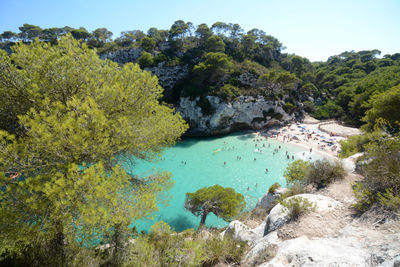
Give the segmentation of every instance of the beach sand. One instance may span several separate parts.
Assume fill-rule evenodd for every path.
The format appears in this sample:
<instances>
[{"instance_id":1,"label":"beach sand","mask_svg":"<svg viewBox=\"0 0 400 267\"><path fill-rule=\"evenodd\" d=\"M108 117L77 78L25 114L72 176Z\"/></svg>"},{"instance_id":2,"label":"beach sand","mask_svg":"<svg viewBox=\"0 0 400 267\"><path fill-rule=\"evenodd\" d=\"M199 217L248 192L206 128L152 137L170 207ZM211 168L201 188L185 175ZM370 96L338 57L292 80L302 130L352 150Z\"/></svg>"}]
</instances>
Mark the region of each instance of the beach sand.
<instances>
[{"instance_id":1,"label":"beach sand","mask_svg":"<svg viewBox=\"0 0 400 267\"><path fill-rule=\"evenodd\" d=\"M283 127L268 130L263 132L262 135L266 136L285 143L289 143L304 148L308 150L312 149L312 152L317 153L326 158L332 160L337 159L338 151L340 151L340 146L339 141L347 139L347 137L354 135L361 134L360 130L356 128L346 127L341 125L334 121L325 122L319 121L311 117L306 117L303 122L297 123L293 123Z\"/></svg>"}]
</instances>

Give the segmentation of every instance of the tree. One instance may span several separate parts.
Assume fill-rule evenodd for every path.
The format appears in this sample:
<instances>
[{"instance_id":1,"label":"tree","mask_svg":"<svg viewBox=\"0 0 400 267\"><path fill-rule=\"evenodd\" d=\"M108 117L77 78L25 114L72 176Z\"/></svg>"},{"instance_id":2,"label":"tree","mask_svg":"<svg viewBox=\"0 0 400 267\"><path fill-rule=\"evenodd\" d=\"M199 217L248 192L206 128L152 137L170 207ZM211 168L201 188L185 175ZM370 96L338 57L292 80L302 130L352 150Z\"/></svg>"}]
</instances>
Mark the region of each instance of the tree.
<instances>
[{"instance_id":1,"label":"tree","mask_svg":"<svg viewBox=\"0 0 400 267\"><path fill-rule=\"evenodd\" d=\"M225 45L221 37L215 35L208 38L205 44L205 48L207 52L225 52Z\"/></svg>"},{"instance_id":2,"label":"tree","mask_svg":"<svg viewBox=\"0 0 400 267\"><path fill-rule=\"evenodd\" d=\"M371 97L370 102L371 109L366 112L364 117L362 120L367 123L363 128L367 130L372 130L379 118L384 119L387 123L390 129L386 129L391 131L398 132L400 127L400 115L399 111L400 103L400 84L386 91L375 95Z\"/></svg>"},{"instance_id":3,"label":"tree","mask_svg":"<svg viewBox=\"0 0 400 267\"><path fill-rule=\"evenodd\" d=\"M60 40L57 46L37 41L27 45L19 43L14 46L14 52L10 55L0 50L0 98L0 114L6 112L17 121L19 131L15 129L0 130L0 254L4 254L35 258L39 265L63 266L86 247L94 246L101 238L106 242L112 242L106 237L127 228L132 221L148 216L157 209L156 201L160 197L159 193L170 187L169 173L161 173L139 178L128 166L133 157L148 160L155 158L164 146L170 145L188 128L180 116L169 108L158 103L163 90L157 83L157 79L131 63L120 66L110 61L102 61L95 52L68 35Z\"/></svg>"},{"instance_id":4,"label":"tree","mask_svg":"<svg viewBox=\"0 0 400 267\"><path fill-rule=\"evenodd\" d=\"M99 28L95 30L94 30L92 34L93 36L98 42L103 43L110 42L112 37L113 33L106 28Z\"/></svg>"},{"instance_id":5,"label":"tree","mask_svg":"<svg viewBox=\"0 0 400 267\"><path fill-rule=\"evenodd\" d=\"M154 50L156 43L155 39L151 37L145 37L140 41L140 45L145 51L150 52L153 50Z\"/></svg>"},{"instance_id":6,"label":"tree","mask_svg":"<svg viewBox=\"0 0 400 267\"><path fill-rule=\"evenodd\" d=\"M141 55L138 60L138 62L141 67L141 68L150 67L154 64L154 58L151 54L144 51Z\"/></svg>"},{"instance_id":7,"label":"tree","mask_svg":"<svg viewBox=\"0 0 400 267\"><path fill-rule=\"evenodd\" d=\"M213 33L209 27L208 28L207 24L203 23L203 24L198 25L197 30L196 28L195 34L199 41L199 45L204 45L207 39L213 35Z\"/></svg>"},{"instance_id":8,"label":"tree","mask_svg":"<svg viewBox=\"0 0 400 267\"><path fill-rule=\"evenodd\" d=\"M290 163L284 172L284 176L288 184L293 184L298 183L303 185L307 183L306 178L307 171L311 164L307 161L301 160L297 160L291 163Z\"/></svg>"},{"instance_id":9,"label":"tree","mask_svg":"<svg viewBox=\"0 0 400 267\"><path fill-rule=\"evenodd\" d=\"M213 186L200 189L193 193L186 193L185 208L196 216L201 216L200 227L204 225L206 220L207 215L211 212L226 221L228 221L239 214L245 207L246 205L243 195L235 192L234 188L225 188L219 185L215 185Z\"/></svg>"},{"instance_id":10,"label":"tree","mask_svg":"<svg viewBox=\"0 0 400 267\"><path fill-rule=\"evenodd\" d=\"M80 40L87 41L91 36L91 34L83 27L78 28L80 29L75 29L71 30L71 33L72 35L75 39Z\"/></svg>"},{"instance_id":11,"label":"tree","mask_svg":"<svg viewBox=\"0 0 400 267\"><path fill-rule=\"evenodd\" d=\"M23 24L23 26L19 27L19 31L20 30L19 36L22 40L26 42L31 41L38 37L42 34L42 29L38 26L33 25L29 24Z\"/></svg>"},{"instance_id":12,"label":"tree","mask_svg":"<svg viewBox=\"0 0 400 267\"><path fill-rule=\"evenodd\" d=\"M205 61L198 64L194 66L193 71L197 76L198 82L202 83L205 81L211 84L216 82L226 74L232 70L233 66L231 59L227 55L223 53L217 52L210 52L205 55Z\"/></svg>"}]
</instances>

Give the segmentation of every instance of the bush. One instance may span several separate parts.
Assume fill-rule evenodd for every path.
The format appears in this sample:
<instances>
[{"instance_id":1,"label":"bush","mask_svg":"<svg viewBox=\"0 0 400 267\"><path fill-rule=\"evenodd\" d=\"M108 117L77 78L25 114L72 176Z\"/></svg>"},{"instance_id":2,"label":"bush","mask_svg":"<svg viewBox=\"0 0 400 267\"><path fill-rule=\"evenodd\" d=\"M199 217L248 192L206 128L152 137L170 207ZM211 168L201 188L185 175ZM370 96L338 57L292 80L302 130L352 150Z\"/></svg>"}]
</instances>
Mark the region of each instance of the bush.
<instances>
[{"instance_id":1,"label":"bush","mask_svg":"<svg viewBox=\"0 0 400 267\"><path fill-rule=\"evenodd\" d=\"M308 191L305 186L301 184L296 183L289 187L288 189L285 193L281 195L280 200L284 200L286 198L296 195L306 193L308 193Z\"/></svg>"},{"instance_id":2,"label":"bush","mask_svg":"<svg viewBox=\"0 0 400 267\"><path fill-rule=\"evenodd\" d=\"M225 100L229 101L236 97L237 97L240 95L240 91L237 87L230 84L225 84L224 86L220 87L216 94L218 96Z\"/></svg>"},{"instance_id":3,"label":"bush","mask_svg":"<svg viewBox=\"0 0 400 267\"><path fill-rule=\"evenodd\" d=\"M207 255L207 259L204 261L202 266L215 266L218 262L229 263L232 265L239 264L244 253L247 247L245 242L240 242L236 241L229 237L225 237L222 239L217 236L213 237L214 238L208 239L205 243L205 254Z\"/></svg>"},{"instance_id":4,"label":"bush","mask_svg":"<svg viewBox=\"0 0 400 267\"><path fill-rule=\"evenodd\" d=\"M359 152L364 152L366 148L366 144L367 144L382 135L382 133L378 132L375 132L371 133L363 133L362 135L358 135L352 136L345 140L340 141L340 144L341 150L339 154L340 158L345 158Z\"/></svg>"},{"instance_id":5,"label":"bush","mask_svg":"<svg viewBox=\"0 0 400 267\"><path fill-rule=\"evenodd\" d=\"M306 199L301 197L293 197L292 199L286 200L281 201L281 205L288 209L288 214L291 220L296 220L302 215L310 212L315 210L316 206L314 203L312 203Z\"/></svg>"},{"instance_id":6,"label":"bush","mask_svg":"<svg viewBox=\"0 0 400 267\"><path fill-rule=\"evenodd\" d=\"M302 184L306 184L306 175L309 168L311 164L307 161L301 160L296 160L288 165L288 166L284 172L284 176L287 182L287 183L292 184L298 183Z\"/></svg>"},{"instance_id":7,"label":"bush","mask_svg":"<svg viewBox=\"0 0 400 267\"><path fill-rule=\"evenodd\" d=\"M289 114L294 112L296 108L296 107L293 103L289 102L286 102L284 106L283 107L283 108L285 111L286 112Z\"/></svg>"},{"instance_id":8,"label":"bush","mask_svg":"<svg viewBox=\"0 0 400 267\"><path fill-rule=\"evenodd\" d=\"M275 183L269 187L268 192L269 193L275 193L276 190L282 186L277 182Z\"/></svg>"},{"instance_id":9,"label":"bush","mask_svg":"<svg viewBox=\"0 0 400 267\"><path fill-rule=\"evenodd\" d=\"M154 57L149 53L144 51L139 58L138 61L139 64L142 69L146 67L150 67L153 66L154 62Z\"/></svg>"},{"instance_id":10,"label":"bush","mask_svg":"<svg viewBox=\"0 0 400 267\"><path fill-rule=\"evenodd\" d=\"M362 212L366 210L375 203L380 204L382 207L393 210L399 207L398 205L400 196L400 136L382 136L381 138L370 143L366 147L364 158L368 163L363 166L362 170L365 178L363 182L356 185L354 189L354 194L358 201L354 206L356 209Z\"/></svg>"},{"instance_id":11,"label":"bush","mask_svg":"<svg viewBox=\"0 0 400 267\"><path fill-rule=\"evenodd\" d=\"M318 160L312 163L309 167L306 176L307 184L311 184L316 186L317 188L321 188L326 186L330 183L334 181L339 179L343 179L345 175L345 170L340 162L331 163L325 159L323 160Z\"/></svg>"}]
</instances>

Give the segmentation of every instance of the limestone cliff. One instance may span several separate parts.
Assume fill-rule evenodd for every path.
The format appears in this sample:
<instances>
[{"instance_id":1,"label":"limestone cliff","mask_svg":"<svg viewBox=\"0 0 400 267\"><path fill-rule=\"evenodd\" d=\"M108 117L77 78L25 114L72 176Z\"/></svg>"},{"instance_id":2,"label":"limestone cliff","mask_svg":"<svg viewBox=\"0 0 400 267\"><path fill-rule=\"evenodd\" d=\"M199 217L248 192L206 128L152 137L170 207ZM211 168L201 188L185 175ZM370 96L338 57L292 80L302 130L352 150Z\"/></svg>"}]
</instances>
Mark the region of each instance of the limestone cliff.
<instances>
[{"instance_id":1,"label":"limestone cliff","mask_svg":"<svg viewBox=\"0 0 400 267\"><path fill-rule=\"evenodd\" d=\"M179 105L177 109L185 120L189 123L190 127L187 133L189 135L208 135L223 134L242 129L259 129L270 126L283 124L292 120L294 115L291 116L285 112L283 108L284 102L272 101L268 101L261 97L256 98L249 96L240 96L237 100L230 102L222 101L219 97L213 96L208 96L201 100L199 96L193 100L187 97L181 97Z\"/></svg>"}]
</instances>

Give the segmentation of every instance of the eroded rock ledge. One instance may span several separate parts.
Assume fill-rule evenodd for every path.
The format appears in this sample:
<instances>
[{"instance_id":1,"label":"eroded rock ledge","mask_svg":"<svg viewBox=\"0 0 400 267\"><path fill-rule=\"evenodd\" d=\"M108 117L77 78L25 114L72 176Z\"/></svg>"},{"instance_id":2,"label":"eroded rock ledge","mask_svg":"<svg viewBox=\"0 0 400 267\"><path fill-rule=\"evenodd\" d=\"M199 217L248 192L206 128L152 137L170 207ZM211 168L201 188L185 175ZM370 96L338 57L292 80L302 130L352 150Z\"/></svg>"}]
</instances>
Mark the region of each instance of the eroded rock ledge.
<instances>
[{"instance_id":1,"label":"eroded rock ledge","mask_svg":"<svg viewBox=\"0 0 400 267\"><path fill-rule=\"evenodd\" d=\"M237 130L250 129L261 129L266 127L283 125L293 120L296 116L287 114L283 108L285 103L282 101L267 101L262 97L240 96L237 101L230 102L226 102L215 96L207 96L201 101L206 101L206 107L201 103L200 96L192 100L188 97L181 97L179 105L177 109L185 120L189 123L190 128L186 134L192 136L206 136L222 134L226 134Z\"/></svg>"}]
</instances>

